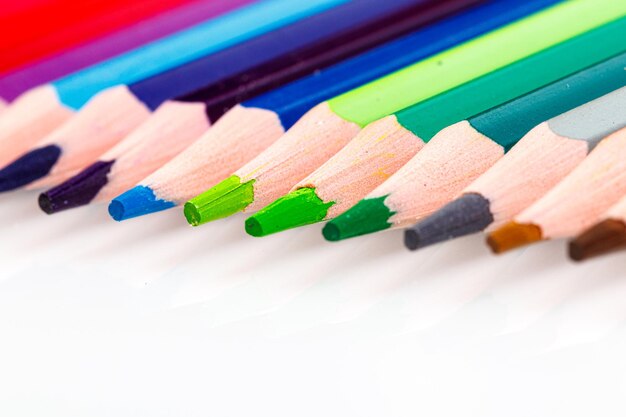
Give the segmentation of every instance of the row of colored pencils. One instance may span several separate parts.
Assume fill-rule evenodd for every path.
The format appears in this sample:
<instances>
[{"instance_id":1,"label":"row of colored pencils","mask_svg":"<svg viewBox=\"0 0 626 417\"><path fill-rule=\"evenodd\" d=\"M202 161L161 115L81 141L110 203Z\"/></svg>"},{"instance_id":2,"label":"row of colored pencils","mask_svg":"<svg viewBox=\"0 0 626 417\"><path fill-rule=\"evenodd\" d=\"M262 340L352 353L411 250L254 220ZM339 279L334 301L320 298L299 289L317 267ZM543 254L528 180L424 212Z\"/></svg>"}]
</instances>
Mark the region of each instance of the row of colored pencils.
<instances>
[{"instance_id":1,"label":"row of colored pencils","mask_svg":"<svg viewBox=\"0 0 626 417\"><path fill-rule=\"evenodd\" d=\"M405 245L413 250L472 233L487 231L489 245L496 254L545 239L572 238L569 255L577 261L626 247L626 2L610 0L325 0L194 0L126 2L92 0L88 2L30 0L32 5L0 12L0 20L18 22L0 49L8 58L0 68L0 95L8 104L0 112L0 191L40 188L39 205L48 215L96 202L108 202L109 215L118 222L183 205L187 221L195 227L240 212L254 213L244 222L247 233L257 237L328 220L322 231L327 240L336 241L390 229L405 228ZM51 12L62 17L56 21L40 17Z\"/></svg>"}]
</instances>

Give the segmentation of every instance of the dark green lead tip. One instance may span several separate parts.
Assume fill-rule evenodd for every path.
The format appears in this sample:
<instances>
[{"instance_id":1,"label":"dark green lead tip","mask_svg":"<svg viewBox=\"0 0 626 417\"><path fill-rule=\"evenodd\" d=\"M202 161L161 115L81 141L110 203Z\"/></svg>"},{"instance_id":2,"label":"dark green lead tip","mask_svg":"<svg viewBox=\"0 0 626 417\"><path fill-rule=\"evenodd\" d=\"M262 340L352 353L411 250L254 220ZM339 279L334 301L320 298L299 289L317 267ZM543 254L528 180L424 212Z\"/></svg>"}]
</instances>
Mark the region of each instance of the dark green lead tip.
<instances>
[{"instance_id":1,"label":"dark green lead tip","mask_svg":"<svg viewBox=\"0 0 626 417\"><path fill-rule=\"evenodd\" d=\"M318 197L314 188L307 187L299 189L284 196L262 209L254 215L248 218L245 223L246 232L251 235L257 237L261 237L289 229L315 223L324 220L330 207L335 203L333 202L325 203Z\"/></svg>"},{"instance_id":2,"label":"dark green lead tip","mask_svg":"<svg viewBox=\"0 0 626 417\"><path fill-rule=\"evenodd\" d=\"M323 234L327 241L338 241L384 230L389 228L393 225L389 222L389 218L395 214L384 203L387 196L382 197L362 200L349 210L327 223L323 229Z\"/></svg>"},{"instance_id":3,"label":"dark green lead tip","mask_svg":"<svg viewBox=\"0 0 626 417\"><path fill-rule=\"evenodd\" d=\"M184 207L184 214L189 224L193 226L198 226L205 223L227 217L243 210L254 201L254 179L243 183L238 176L231 176L217 185L187 202Z\"/></svg>"}]
</instances>

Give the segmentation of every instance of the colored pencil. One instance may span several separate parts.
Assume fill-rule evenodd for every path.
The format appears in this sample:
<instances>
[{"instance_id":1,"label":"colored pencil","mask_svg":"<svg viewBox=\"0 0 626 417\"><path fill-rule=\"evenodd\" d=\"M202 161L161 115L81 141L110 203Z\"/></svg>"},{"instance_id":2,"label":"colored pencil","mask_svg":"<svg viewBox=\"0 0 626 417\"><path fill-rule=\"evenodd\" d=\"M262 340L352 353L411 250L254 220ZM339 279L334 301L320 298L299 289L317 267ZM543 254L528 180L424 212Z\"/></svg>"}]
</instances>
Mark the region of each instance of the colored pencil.
<instances>
[{"instance_id":1,"label":"colored pencil","mask_svg":"<svg viewBox=\"0 0 626 417\"><path fill-rule=\"evenodd\" d=\"M626 88L622 88L539 124L523 137L511 150L490 169L466 188L459 197L405 232L406 240L412 250L445 240L485 230L494 230L506 223L552 188L580 163L602 138L626 126Z\"/></svg>"},{"instance_id":2,"label":"colored pencil","mask_svg":"<svg viewBox=\"0 0 626 417\"><path fill-rule=\"evenodd\" d=\"M289 80L297 72L313 72L347 55L353 55L365 47L373 46L419 25L430 16L451 12L472 3L467 1L407 0L383 3L376 0L363 0L346 4L206 58L162 75L129 87L135 97L152 109L174 94L191 90L204 83L210 83L200 92L195 92L192 99L178 97L164 105L167 109L158 109L150 119L97 162L41 197L42 206L49 213L104 199L110 199L147 176L202 134L232 103L232 97L243 98L267 87L263 76L274 84ZM106 175L106 181L101 180L103 163L113 171ZM142 149L141 153L131 152L127 142L133 143L134 150ZM141 165L131 163L132 158L139 158L143 161ZM48 181L44 179L36 184L45 186ZM99 191L93 187L107 187ZM164 146L168 142L177 146ZM245 88L246 78L250 86ZM213 92L219 89L221 94Z\"/></svg>"},{"instance_id":3,"label":"colored pencil","mask_svg":"<svg viewBox=\"0 0 626 417\"><path fill-rule=\"evenodd\" d=\"M604 214L596 224L586 230L569 243L569 254L572 260L580 261L599 256L626 249L626 197L624 197Z\"/></svg>"},{"instance_id":4,"label":"colored pencil","mask_svg":"<svg viewBox=\"0 0 626 417\"><path fill-rule=\"evenodd\" d=\"M626 83L626 73L623 69L626 64L626 52L618 56L572 75L461 122L456 123L439 132L421 151L391 177L352 208L328 223L324 229L324 236L329 240L340 240L382 230L408 226L424 218L450 201L470 183L489 168L535 125L622 86Z\"/></svg>"},{"instance_id":5,"label":"colored pencil","mask_svg":"<svg viewBox=\"0 0 626 417\"><path fill-rule=\"evenodd\" d=\"M315 107L274 144L260 155L238 170L222 184L216 186L186 205L185 213L191 224L197 224L196 212L198 206L205 206L203 220L214 220L239 211L256 211L287 192L293 186L320 166L343 147L367 124L401 109L432 97L593 28L586 23L583 28L579 26L581 19L568 19L569 14L577 15L590 7L592 3L578 2L565 2L452 49L431 57L389 76L332 99ZM560 31L552 30L558 21ZM241 193L242 197L236 202L236 193ZM599 19L603 24L606 19Z\"/></svg>"},{"instance_id":6,"label":"colored pencil","mask_svg":"<svg viewBox=\"0 0 626 417\"><path fill-rule=\"evenodd\" d=\"M136 188L115 199L110 208L114 218L120 220L172 207L185 201L210 187L256 156L279 137L307 111L317 103L376 79L438 52L546 6L549 2L529 2L523 4L513 0L490 2L439 22L392 42L248 101L232 109L195 143L161 169L139 183Z\"/></svg>"},{"instance_id":7,"label":"colored pencil","mask_svg":"<svg viewBox=\"0 0 626 417\"><path fill-rule=\"evenodd\" d=\"M147 43L151 42L205 21L223 12L225 3L212 0L197 0L172 9L128 26L92 41L83 43L46 58L33 62L0 76L0 97L10 102L26 91L37 86L41 85L136 48ZM228 4L232 7L243 5L251 0L229 0Z\"/></svg>"},{"instance_id":8,"label":"colored pencil","mask_svg":"<svg viewBox=\"0 0 626 417\"><path fill-rule=\"evenodd\" d=\"M501 253L543 240L574 237L598 221L599 217L618 201L626 192L626 129L621 129L601 141L585 160L545 195L529 207L514 217L513 221L488 234L488 244L495 253Z\"/></svg>"},{"instance_id":9,"label":"colored pencil","mask_svg":"<svg viewBox=\"0 0 626 417\"><path fill-rule=\"evenodd\" d=\"M108 95L127 102L125 106L141 107L148 115L148 108L140 102L127 90L126 86L154 76L214 53L345 2L347 0L314 0L306 2L294 2L290 0L265 0L230 12L175 34L60 79L46 86L39 87L26 93L11 106L11 111L4 114L0 121L0 167L12 161L70 117L75 111L80 109L96 94L110 87L117 86L108 91ZM111 99L103 98L98 101L108 103ZM57 117L48 118L49 113ZM110 110L103 107L102 112Z\"/></svg>"},{"instance_id":10,"label":"colored pencil","mask_svg":"<svg viewBox=\"0 0 626 417\"><path fill-rule=\"evenodd\" d=\"M3 35L0 39L0 53L3 58L0 62L0 73L19 67L38 59L49 56L81 43L89 41L154 15L185 3L190 0L129 1L113 0L90 0L78 2L71 0L66 0L47 7L38 8L36 12L29 12L19 18L11 18L7 26L2 21Z\"/></svg>"},{"instance_id":11,"label":"colored pencil","mask_svg":"<svg viewBox=\"0 0 626 417\"><path fill-rule=\"evenodd\" d=\"M450 91L381 119L367 126L347 145L317 170L295 186L290 193L262 209L246 221L246 230L251 234L258 237L295 227L331 219L344 212L381 184L405 164L439 131L452 124L476 115L601 61L626 50L626 46L620 40L626 38L626 17L618 21L584 34L475 80ZM196 216L202 224L202 210Z\"/></svg>"}]
</instances>

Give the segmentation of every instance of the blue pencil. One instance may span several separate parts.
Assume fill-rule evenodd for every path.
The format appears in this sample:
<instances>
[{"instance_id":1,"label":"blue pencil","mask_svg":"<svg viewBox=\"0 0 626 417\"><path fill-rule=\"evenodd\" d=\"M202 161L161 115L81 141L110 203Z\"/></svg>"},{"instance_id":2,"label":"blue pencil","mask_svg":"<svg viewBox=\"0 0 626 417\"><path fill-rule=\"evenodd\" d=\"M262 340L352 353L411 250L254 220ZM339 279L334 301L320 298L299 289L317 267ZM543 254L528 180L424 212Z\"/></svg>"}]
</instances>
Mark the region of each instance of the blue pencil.
<instances>
[{"instance_id":1,"label":"blue pencil","mask_svg":"<svg viewBox=\"0 0 626 417\"><path fill-rule=\"evenodd\" d=\"M514 0L493 0L433 24L406 36L336 65L238 105L221 118L216 125L185 151L132 189L113 200L108 209L114 219L122 220L174 207L212 186L257 155L284 133L307 111L318 103L400 69L442 51L556 3L548 0L521 2Z\"/></svg>"}]
</instances>

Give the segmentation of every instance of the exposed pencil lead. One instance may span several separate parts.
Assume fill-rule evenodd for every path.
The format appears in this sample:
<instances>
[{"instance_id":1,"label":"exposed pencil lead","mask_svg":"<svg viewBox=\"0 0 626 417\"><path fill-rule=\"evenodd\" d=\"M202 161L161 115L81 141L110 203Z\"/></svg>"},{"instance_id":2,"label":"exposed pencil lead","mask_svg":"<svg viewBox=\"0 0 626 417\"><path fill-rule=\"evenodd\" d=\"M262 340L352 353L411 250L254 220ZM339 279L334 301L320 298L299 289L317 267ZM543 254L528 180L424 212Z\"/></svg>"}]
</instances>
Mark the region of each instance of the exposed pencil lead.
<instances>
[{"instance_id":1,"label":"exposed pencil lead","mask_svg":"<svg viewBox=\"0 0 626 417\"><path fill-rule=\"evenodd\" d=\"M43 177L48 174L59 158L61 154L61 149L55 145L49 145L28 152L0 170L0 192L10 191L26 185Z\"/></svg>"},{"instance_id":2,"label":"exposed pencil lead","mask_svg":"<svg viewBox=\"0 0 626 417\"><path fill-rule=\"evenodd\" d=\"M362 200L349 210L327 223L323 230L324 237L329 241L337 241L366 234L372 233L390 228L392 224L388 221L394 213L386 206L384 202L387 196Z\"/></svg>"},{"instance_id":3,"label":"exposed pencil lead","mask_svg":"<svg viewBox=\"0 0 626 417\"><path fill-rule=\"evenodd\" d=\"M246 220L245 224L246 232L251 235L257 237L261 237L289 229L315 223L321 221L326 217L328 210L334 203L324 203L317 195L315 189L306 187L299 189L284 196L277 200Z\"/></svg>"},{"instance_id":4,"label":"exposed pencil lead","mask_svg":"<svg viewBox=\"0 0 626 417\"><path fill-rule=\"evenodd\" d=\"M487 242L494 253L499 254L509 251L513 249L540 241L543 239L541 228L539 226L532 224L522 224L514 222L510 222L488 235Z\"/></svg>"},{"instance_id":5,"label":"exposed pencil lead","mask_svg":"<svg viewBox=\"0 0 626 417\"><path fill-rule=\"evenodd\" d=\"M253 202L254 198L253 180L242 183L238 176L231 176L214 187L187 202L184 207L184 214L189 224L196 226L219 219L224 218L244 210L247 206Z\"/></svg>"},{"instance_id":6,"label":"exposed pencil lead","mask_svg":"<svg viewBox=\"0 0 626 417\"><path fill-rule=\"evenodd\" d=\"M612 252L617 250L626 248L626 225L623 221L614 219L607 219L597 224L580 235L569 244L569 256L574 260L581 261Z\"/></svg>"},{"instance_id":7,"label":"exposed pencil lead","mask_svg":"<svg viewBox=\"0 0 626 417\"><path fill-rule=\"evenodd\" d=\"M120 221L168 209L176 206L173 202L157 199L152 189L146 186L136 186L112 200L108 208L109 213L114 220Z\"/></svg>"},{"instance_id":8,"label":"exposed pencil lead","mask_svg":"<svg viewBox=\"0 0 626 417\"><path fill-rule=\"evenodd\" d=\"M479 194L473 193L468 193L453 201L431 215L405 231L405 246L411 250L415 250L447 240L482 231L494 221L493 217L490 211L489 201Z\"/></svg>"},{"instance_id":9,"label":"exposed pencil lead","mask_svg":"<svg viewBox=\"0 0 626 417\"><path fill-rule=\"evenodd\" d=\"M89 204L98 193L108 182L107 175L115 161L98 161L87 168L75 176L41 194L38 200L40 208L48 214L51 214L65 210Z\"/></svg>"}]
</instances>

